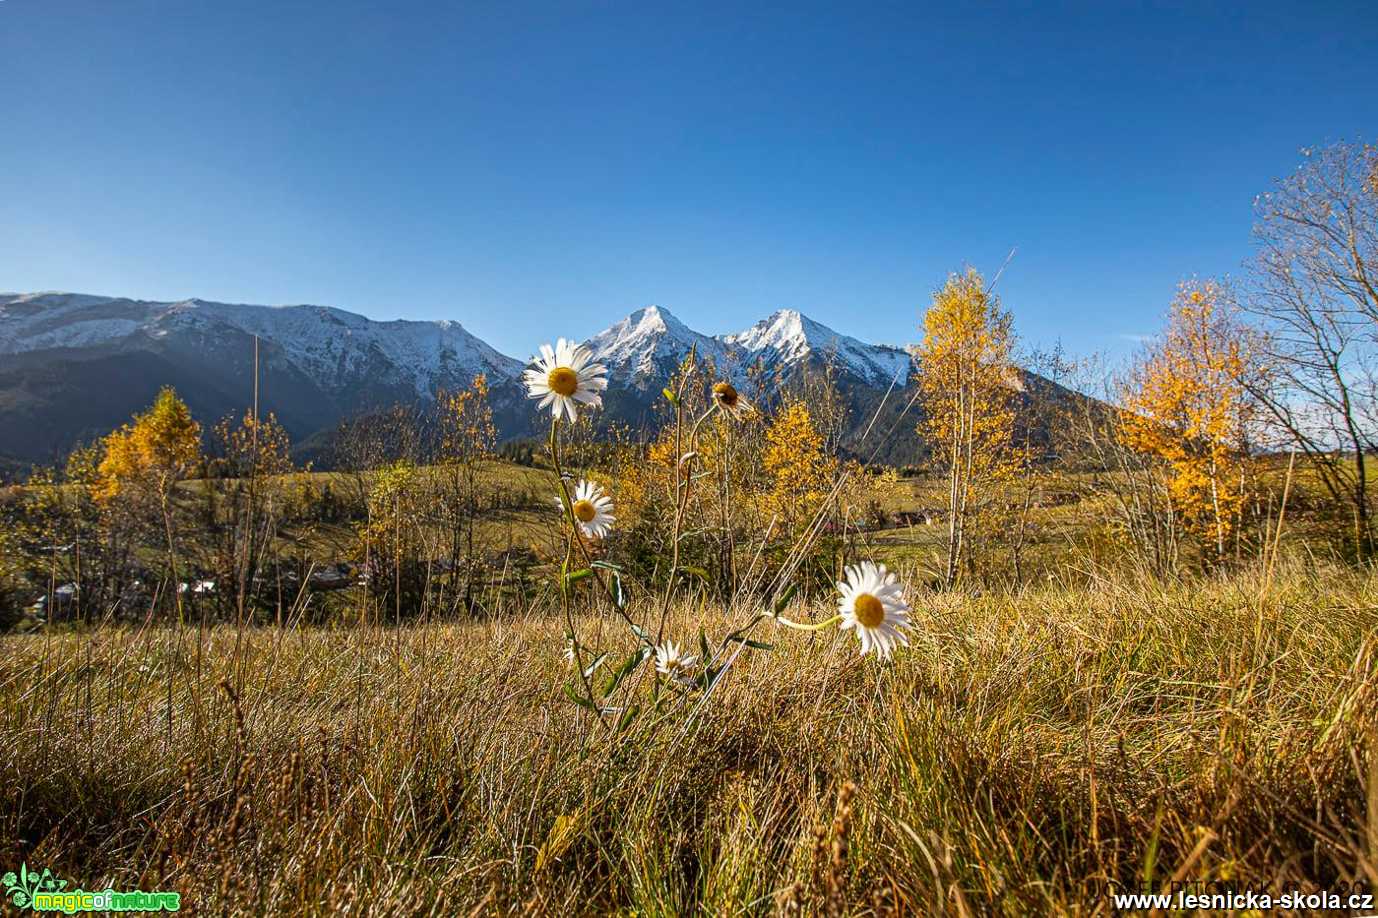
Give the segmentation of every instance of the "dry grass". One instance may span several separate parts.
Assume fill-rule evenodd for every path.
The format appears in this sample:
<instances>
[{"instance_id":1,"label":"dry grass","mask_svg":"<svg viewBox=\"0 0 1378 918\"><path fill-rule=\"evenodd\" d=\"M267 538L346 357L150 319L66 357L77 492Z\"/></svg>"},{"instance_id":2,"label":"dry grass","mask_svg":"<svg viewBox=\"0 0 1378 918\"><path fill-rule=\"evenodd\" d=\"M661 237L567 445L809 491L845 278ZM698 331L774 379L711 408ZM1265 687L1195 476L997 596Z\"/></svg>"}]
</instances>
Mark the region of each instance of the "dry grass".
<instances>
[{"instance_id":1,"label":"dry grass","mask_svg":"<svg viewBox=\"0 0 1378 918\"><path fill-rule=\"evenodd\" d=\"M1260 603L1257 576L1173 586L1143 580L984 597L932 596L918 601L916 640L892 667L859 658L849 636L777 634L774 652L746 651L706 704L670 705L615 738L563 697L563 633L556 617L534 611L485 624L413 626L398 630L210 631L198 657L195 632L102 630L0 638L0 778L0 869L42 865L80 885L179 889L197 913L367 913L720 914L1107 913L1106 884L1206 879L1259 889L1378 885L1378 788L1374 784L1376 578L1338 570L1284 570ZM583 640L631 650L612 621L588 619ZM697 634L682 608L673 633Z\"/></svg>"}]
</instances>

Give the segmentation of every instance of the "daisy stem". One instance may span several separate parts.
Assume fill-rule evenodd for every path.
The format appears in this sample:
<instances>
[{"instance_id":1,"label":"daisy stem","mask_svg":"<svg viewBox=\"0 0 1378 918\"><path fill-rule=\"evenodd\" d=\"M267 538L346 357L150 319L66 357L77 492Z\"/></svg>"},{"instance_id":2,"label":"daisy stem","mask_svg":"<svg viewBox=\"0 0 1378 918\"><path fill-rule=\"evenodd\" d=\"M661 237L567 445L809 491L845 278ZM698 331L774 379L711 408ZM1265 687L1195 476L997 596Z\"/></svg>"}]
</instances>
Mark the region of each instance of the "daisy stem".
<instances>
[{"instance_id":1,"label":"daisy stem","mask_svg":"<svg viewBox=\"0 0 1378 918\"><path fill-rule=\"evenodd\" d=\"M562 566L561 600L567 628L572 647L575 669L585 692L585 696L591 705L598 707L598 702L594 695L593 688L585 668L581 646L576 633L572 610L569 598L569 589L563 578L568 573L569 563L572 557L572 546L567 544L565 560ZM600 723L604 722L599 717Z\"/></svg>"},{"instance_id":2,"label":"daisy stem","mask_svg":"<svg viewBox=\"0 0 1378 918\"><path fill-rule=\"evenodd\" d=\"M672 556L665 590L662 600L656 639L657 643L663 641L665 626L676 583L679 564L684 514L689 500L692 478L687 472L693 465L685 463L685 455L696 452L700 426L716 411L717 403L713 403L695 422L690 434L688 453L684 452L682 437L683 412L682 401L689 377L685 375L681 380L676 401L676 455L674 472L675 504L672 533Z\"/></svg>"},{"instance_id":3,"label":"daisy stem","mask_svg":"<svg viewBox=\"0 0 1378 918\"><path fill-rule=\"evenodd\" d=\"M594 566L592 557L580 533L578 523L573 511L573 501L563 471L559 453L559 439L560 419L552 418L549 446L553 466L561 491L563 507L570 530L570 540L577 545L593 577L602 588L615 612L633 629L633 633L637 633L637 626L620 605L613 591ZM640 639L649 646L649 639Z\"/></svg>"},{"instance_id":4,"label":"daisy stem","mask_svg":"<svg viewBox=\"0 0 1378 918\"><path fill-rule=\"evenodd\" d=\"M584 696L591 707L601 713L602 708L595 695L588 673L585 668L581 646L577 636L570 599L570 590L567 578L573 554L573 542L579 540L571 507L568 491L563 478L559 473L558 446L558 419L553 419L550 440L551 454L564 499L564 504L573 530L566 544L566 554L561 570L561 602L566 621L566 626L571 642L576 673L584 690ZM596 719L606 732L611 732L611 726L601 716Z\"/></svg>"},{"instance_id":5,"label":"daisy stem","mask_svg":"<svg viewBox=\"0 0 1378 918\"><path fill-rule=\"evenodd\" d=\"M820 631L840 622L843 620L843 616L839 614L821 622L808 624L793 621L782 616L775 616L773 617L776 622L796 630L812 632Z\"/></svg>"}]
</instances>

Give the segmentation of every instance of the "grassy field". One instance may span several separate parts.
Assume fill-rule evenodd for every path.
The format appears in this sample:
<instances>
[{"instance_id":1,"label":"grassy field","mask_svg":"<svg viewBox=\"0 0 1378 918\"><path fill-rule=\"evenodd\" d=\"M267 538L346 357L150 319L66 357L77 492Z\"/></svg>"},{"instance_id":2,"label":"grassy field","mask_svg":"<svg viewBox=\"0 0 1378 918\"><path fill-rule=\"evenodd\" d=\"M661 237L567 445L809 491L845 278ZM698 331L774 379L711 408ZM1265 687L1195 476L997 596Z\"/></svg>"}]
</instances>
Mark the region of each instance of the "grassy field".
<instances>
[{"instance_id":1,"label":"grassy field","mask_svg":"<svg viewBox=\"0 0 1378 918\"><path fill-rule=\"evenodd\" d=\"M499 460L481 463L479 477L485 501L496 501L506 505L502 510L487 508L477 523L477 539L493 548L532 547L548 552L557 550L549 546L558 541L551 528L554 475L548 468L525 466ZM289 556L299 553L318 559L344 559L359 554L358 522L344 521L333 523L312 522L285 527L278 535L278 548ZM352 496L359 502L374 480L372 473L324 472L296 472L279 480L286 491L303 488L318 494L327 487L340 496ZM194 481L183 483L181 498L184 505L194 508L208 482ZM420 479L433 487L443 475L436 467L423 466L419 468ZM214 484L222 489L234 483L228 479Z\"/></svg>"},{"instance_id":2,"label":"grassy field","mask_svg":"<svg viewBox=\"0 0 1378 918\"><path fill-rule=\"evenodd\" d=\"M568 673L560 620L539 606L483 623L338 630L245 630L110 629L0 637L0 870L45 866L75 886L179 890L194 913L541 914L1108 914L1110 882L1139 887L1202 879L1254 890L1378 885L1378 578L1346 570L1295 565L1283 567L1263 596L1257 572L1177 585L1144 580L1040 587L1009 595L918 594L913 645L888 665L859 657L848 634L762 633L774 651L745 650L710 697L673 695L618 734L562 696ZM626 634L607 618L587 618L580 630L586 643L629 651ZM717 613L676 610L671 636L696 635L701 615L718 634ZM645 678L627 691L647 701Z\"/></svg>"},{"instance_id":3,"label":"grassy field","mask_svg":"<svg viewBox=\"0 0 1378 918\"><path fill-rule=\"evenodd\" d=\"M1108 535L1107 522L1118 518L1118 507L1111 493L1118 482L1115 475L1043 470L1031 492L1025 477L1000 485L993 500L1010 507L1008 526L1024 526L1025 579L1052 572L1065 581L1071 560L1076 568L1118 563L1129 545ZM939 476L921 475L901 478L867 478L865 491L885 513L929 513L933 522L867 531L860 540L869 556L892 565L916 566L925 581L939 575L945 558L947 482ZM494 548L524 547L533 549L544 560L558 559L564 547L554 521L554 475L550 468L525 466L495 460L484 464L481 478L486 495L508 505L505 510L485 512L478 524L478 540ZM1321 487L1313 474L1301 468L1290 486L1291 515L1280 540L1284 546L1326 557L1333 557L1333 522L1315 520L1306 514L1307 500L1320 495ZM287 556L301 554L325 561L359 554L357 528L351 523L288 526L280 533L279 548ZM319 490L329 484L337 493L357 492L368 484L369 474L309 472L290 475L291 484ZM1286 474L1286 457L1274 457L1259 468L1265 486L1280 494ZM993 556L992 569L1010 568L1008 545L986 546ZM183 503L192 508L205 481L183 484ZM607 474L593 470L592 475L607 482ZM1271 524L1275 508L1264 508ZM436 476L437 470L426 468L422 474Z\"/></svg>"},{"instance_id":4,"label":"grassy field","mask_svg":"<svg viewBox=\"0 0 1378 918\"><path fill-rule=\"evenodd\" d=\"M1111 500L1083 473L1044 474L1024 515L1026 576L1041 577L1052 569L1067 577L1069 559L1095 566L1106 549L1122 555L1125 543L1105 544L1103 522L1116 516ZM486 502L500 505L486 507L476 524L476 539L490 554L514 548L531 549L540 560L538 574L551 577L565 547L555 508L555 479L552 470L495 460L483 464L479 482ZM873 529L869 521L852 520L868 531L852 536L867 556L890 564L915 567L924 582L941 575L947 535L945 520L946 483L936 476L919 476L893 479L867 478L865 488L885 513L930 513L932 522ZM308 558L321 565L362 558L358 520L310 521L285 523L276 532L276 548L283 558ZM318 496L327 487L337 495L356 496L367 491L373 479L372 473L298 472L280 479L279 486L286 494L298 490ZM195 520L209 487L224 492L236 483L232 480L182 482L177 497L182 514ZM1012 507L1010 525L1016 525L1027 496L1023 480L1004 485L996 499ZM142 560L155 571L161 563L161 547L154 543ZM1007 546L999 546L991 567L1010 568ZM434 467L421 467L421 478L434 482L443 474ZM426 535L433 544L443 544L444 533L434 525ZM1300 539L1295 518L1283 543ZM597 480L609 481L607 473L592 470ZM1067 502L1049 501L1049 497L1073 497ZM183 535L194 539L194 529Z\"/></svg>"}]
</instances>

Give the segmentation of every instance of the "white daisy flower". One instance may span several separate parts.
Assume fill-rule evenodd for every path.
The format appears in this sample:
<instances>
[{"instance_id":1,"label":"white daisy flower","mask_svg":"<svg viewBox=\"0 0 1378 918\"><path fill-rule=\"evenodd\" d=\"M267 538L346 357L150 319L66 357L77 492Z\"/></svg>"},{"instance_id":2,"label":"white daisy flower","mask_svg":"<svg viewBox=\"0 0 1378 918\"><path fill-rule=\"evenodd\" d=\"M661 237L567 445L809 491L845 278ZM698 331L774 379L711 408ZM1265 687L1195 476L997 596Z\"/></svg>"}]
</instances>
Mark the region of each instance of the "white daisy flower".
<instances>
[{"instance_id":1,"label":"white daisy flower","mask_svg":"<svg viewBox=\"0 0 1378 918\"><path fill-rule=\"evenodd\" d=\"M903 589L897 582L894 574L888 572L885 566L866 561L859 565L846 567L846 581L837 583L840 592L839 610L842 620L841 628L855 628L860 640L863 655L873 650L882 658L889 658L897 644L908 645L908 641L902 630L910 627L909 614L910 608L903 596Z\"/></svg>"},{"instance_id":2,"label":"white daisy flower","mask_svg":"<svg viewBox=\"0 0 1378 918\"><path fill-rule=\"evenodd\" d=\"M572 501L571 509L580 530L586 537L600 539L605 537L610 531L615 520L613 513L613 502L601 486L586 480L581 480L571 495ZM555 504L563 510L563 503L558 497Z\"/></svg>"},{"instance_id":3,"label":"white daisy flower","mask_svg":"<svg viewBox=\"0 0 1378 918\"><path fill-rule=\"evenodd\" d=\"M655 647L656 666L657 670L671 679L681 683L688 683L693 681L693 674L692 670L698 660L697 655L685 655L681 649L672 641L667 640L664 644Z\"/></svg>"},{"instance_id":4,"label":"white daisy flower","mask_svg":"<svg viewBox=\"0 0 1378 918\"><path fill-rule=\"evenodd\" d=\"M595 408L601 406L601 392L607 388L606 367L592 362L592 354L587 348L561 338L553 348L549 345L542 345L540 358L534 359L535 367L525 371L523 378L528 390L529 398L541 400L538 407L543 409L551 405L554 417L559 418L563 413L573 424L577 419L577 405L584 405Z\"/></svg>"},{"instance_id":5,"label":"white daisy flower","mask_svg":"<svg viewBox=\"0 0 1378 918\"><path fill-rule=\"evenodd\" d=\"M752 411L752 406L741 396L733 385L725 381L721 381L714 384L712 388L713 401L726 413L735 418L740 418Z\"/></svg>"}]
</instances>

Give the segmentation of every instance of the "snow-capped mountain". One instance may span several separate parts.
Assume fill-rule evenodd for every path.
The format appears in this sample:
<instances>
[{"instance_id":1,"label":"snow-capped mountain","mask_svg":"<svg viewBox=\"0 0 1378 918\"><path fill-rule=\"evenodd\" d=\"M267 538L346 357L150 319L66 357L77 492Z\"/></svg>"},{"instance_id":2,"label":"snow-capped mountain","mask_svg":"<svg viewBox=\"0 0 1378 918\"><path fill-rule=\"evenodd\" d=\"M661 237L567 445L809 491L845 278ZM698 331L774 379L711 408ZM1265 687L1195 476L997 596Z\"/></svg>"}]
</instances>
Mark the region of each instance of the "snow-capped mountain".
<instances>
[{"instance_id":1,"label":"snow-capped mountain","mask_svg":"<svg viewBox=\"0 0 1378 918\"><path fill-rule=\"evenodd\" d=\"M654 380L657 392L666 376L693 347L699 357L711 362L719 376L741 380L749 367L759 364L766 370L787 372L807 362L826 365L868 385L888 387L893 379L905 385L912 358L906 350L882 345L870 345L841 334L791 309L780 310L742 332L711 337L690 329L663 308L651 306L634 313L585 342L599 362L607 365L614 380L646 389Z\"/></svg>"},{"instance_id":2,"label":"snow-capped mountain","mask_svg":"<svg viewBox=\"0 0 1378 918\"><path fill-rule=\"evenodd\" d=\"M489 376L496 419L502 428L521 434L528 414L517 379L522 363L503 355L453 322L374 321L339 309L315 306L264 307L192 300L155 302L83 294L0 294L0 455L33 459L58 457L76 443L102 435L150 403L161 386L173 385L205 426L245 408L254 384L254 337L259 338L259 382L264 410L273 411L297 440L330 428L346 417L395 404L430 400L439 390L466 387L477 372Z\"/></svg>"},{"instance_id":3,"label":"snow-capped mountain","mask_svg":"<svg viewBox=\"0 0 1378 918\"><path fill-rule=\"evenodd\" d=\"M370 384L409 390L422 397L433 395L438 388L465 384L479 371L498 381L514 379L522 364L499 353L455 322L374 321L336 308L304 305L279 307L217 303L196 299L167 303L66 294L0 295L0 355L74 348L149 349L163 343L194 344L211 351L224 339L241 335L258 336L272 351L270 358L304 374L324 390L341 392L367 378Z\"/></svg>"},{"instance_id":4,"label":"snow-capped mountain","mask_svg":"<svg viewBox=\"0 0 1378 918\"><path fill-rule=\"evenodd\" d=\"M540 421L521 384L522 362L502 354L452 321L375 321L337 308L307 305L274 307L191 300L161 302L66 293L0 294L0 457L46 460L60 457L76 443L103 435L152 402L160 386L173 385L205 426L245 408L254 383L254 340L259 340L259 382L263 410L274 412L297 441L334 428L343 418L396 404L428 401L441 391L467 386L478 372L488 376L499 435L510 438L533 434ZM900 388L908 384L912 357L902 349L865 343L832 330L794 310L782 310L738 333L713 336L694 330L660 306L641 308L585 342L608 369L610 383L599 422L646 423L654 418L661 387L692 347L718 378L734 380L755 400L771 401L791 381L826 368L858 416L869 415L893 382Z\"/></svg>"},{"instance_id":5,"label":"snow-capped mountain","mask_svg":"<svg viewBox=\"0 0 1378 918\"><path fill-rule=\"evenodd\" d=\"M911 356L901 349L867 344L836 332L794 310L780 310L742 332L712 337L691 329L662 307L651 306L635 312L586 341L596 360L609 368L609 382L603 418L637 426L653 418L661 389L692 347L702 364L711 364L713 376L730 380L754 399L772 400L780 388L807 372L827 370L860 407L874 402L860 393L864 390L886 390L894 379L900 387L907 383ZM765 386L769 391L753 391L755 386Z\"/></svg>"},{"instance_id":6,"label":"snow-capped mountain","mask_svg":"<svg viewBox=\"0 0 1378 918\"><path fill-rule=\"evenodd\" d=\"M737 361L721 341L690 329L664 308L651 306L636 311L585 342L597 361L608 367L610 381L623 386L660 391L668 375L692 348L700 358L711 361L719 372L727 373L735 369Z\"/></svg>"},{"instance_id":7,"label":"snow-capped mountain","mask_svg":"<svg viewBox=\"0 0 1378 918\"><path fill-rule=\"evenodd\" d=\"M911 361L910 355L903 349L881 345L869 345L851 337L840 334L793 309L781 309L740 333L720 337L723 344L741 354L749 361L760 360L768 369L781 365L791 367L807 360L814 360L846 373L871 386L886 387L895 379L901 387L906 383Z\"/></svg>"}]
</instances>

